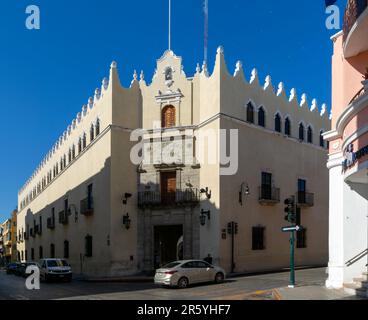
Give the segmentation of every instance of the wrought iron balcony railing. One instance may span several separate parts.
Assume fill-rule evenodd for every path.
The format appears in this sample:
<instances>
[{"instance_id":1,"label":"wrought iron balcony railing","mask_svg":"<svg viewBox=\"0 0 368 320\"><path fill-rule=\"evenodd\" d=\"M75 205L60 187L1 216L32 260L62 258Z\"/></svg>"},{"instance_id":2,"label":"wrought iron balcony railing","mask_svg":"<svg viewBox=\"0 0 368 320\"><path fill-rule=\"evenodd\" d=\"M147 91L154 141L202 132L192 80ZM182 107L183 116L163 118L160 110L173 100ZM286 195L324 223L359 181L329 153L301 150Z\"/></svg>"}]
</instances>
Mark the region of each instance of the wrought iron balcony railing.
<instances>
[{"instance_id":1,"label":"wrought iron balcony railing","mask_svg":"<svg viewBox=\"0 0 368 320\"><path fill-rule=\"evenodd\" d=\"M352 28L361 14L362 14L367 7L368 5L368 0L349 0L347 6L345 13L344 20L343 33L344 31L343 39L344 43L346 41L349 34Z\"/></svg>"},{"instance_id":2,"label":"wrought iron balcony railing","mask_svg":"<svg viewBox=\"0 0 368 320\"><path fill-rule=\"evenodd\" d=\"M157 191L146 191L138 193L138 206L141 208L164 207L189 206L194 206L198 204L200 200L200 193L198 189L191 188L193 189L177 190L173 192L162 193Z\"/></svg>"},{"instance_id":3,"label":"wrought iron balcony railing","mask_svg":"<svg viewBox=\"0 0 368 320\"><path fill-rule=\"evenodd\" d=\"M302 191L301 191L297 193L297 205L300 207L313 207L314 205L314 195L315 194Z\"/></svg>"},{"instance_id":4,"label":"wrought iron balcony railing","mask_svg":"<svg viewBox=\"0 0 368 320\"><path fill-rule=\"evenodd\" d=\"M61 211L59 214L59 223L65 225L67 225L69 221L68 220L68 215L66 211Z\"/></svg>"},{"instance_id":5,"label":"wrought iron balcony railing","mask_svg":"<svg viewBox=\"0 0 368 320\"><path fill-rule=\"evenodd\" d=\"M358 92L351 100L349 104L349 105L356 101L357 100L361 97L367 94L368 94L368 91L366 87L362 87Z\"/></svg>"},{"instance_id":6,"label":"wrought iron balcony railing","mask_svg":"<svg viewBox=\"0 0 368 320\"><path fill-rule=\"evenodd\" d=\"M50 229L54 229L55 227L55 219L51 218L48 218L47 221L47 228Z\"/></svg>"},{"instance_id":7,"label":"wrought iron balcony railing","mask_svg":"<svg viewBox=\"0 0 368 320\"><path fill-rule=\"evenodd\" d=\"M89 216L93 215L94 211L94 204L93 199L94 198L91 197L81 200L80 205L80 210L82 215Z\"/></svg>"},{"instance_id":8,"label":"wrought iron balcony railing","mask_svg":"<svg viewBox=\"0 0 368 320\"><path fill-rule=\"evenodd\" d=\"M259 202L262 204L266 204L270 205L279 203L280 201L280 189L278 188L276 188L270 185L263 185L259 187Z\"/></svg>"}]
</instances>

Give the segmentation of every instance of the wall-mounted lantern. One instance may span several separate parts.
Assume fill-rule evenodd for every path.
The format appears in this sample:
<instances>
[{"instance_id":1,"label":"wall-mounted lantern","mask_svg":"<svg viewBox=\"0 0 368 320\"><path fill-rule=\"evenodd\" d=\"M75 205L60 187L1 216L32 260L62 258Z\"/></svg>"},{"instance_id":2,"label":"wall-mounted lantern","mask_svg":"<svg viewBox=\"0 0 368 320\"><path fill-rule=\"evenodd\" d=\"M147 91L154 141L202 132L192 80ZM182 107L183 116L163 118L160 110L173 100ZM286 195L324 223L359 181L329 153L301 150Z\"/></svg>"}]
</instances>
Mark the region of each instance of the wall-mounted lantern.
<instances>
[{"instance_id":1,"label":"wall-mounted lantern","mask_svg":"<svg viewBox=\"0 0 368 320\"><path fill-rule=\"evenodd\" d=\"M244 182L241 185L241 186L239 194L239 202L242 207L243 203L243 196L246 195L244 196L249 196L250 194L250 189L248 184Z\"/></svg>"},{"instance_id":2,"label":"wall-mounted lantern","mask_svg":"<svg viewBox=\"0 0 368 320\"><path fill-rule=\"evenodd\" d=\"M212 191L209 191L209 189L207 186L204 190L204 188L200 189L200 193L203 194L205 194L208 200L210 200L212 195Z\"/></svg>"},{"instance_id":3,"label":"wall-mounted lantern","mask_svg":"<svg viewBox=\"0 0 368 320\"><path fill-rule=\"evenodd\" d=\"M123 205L127 205L127 203L128 199L132 197L132 194L130 193L125 193L122 197L122 201Z\"/></svg>"},{"instance_id":4,"label":"wall-mounted lantern","mask_svg":"<svg viewBox=\"0 0 368 320\"><path fill-rule=\"evenodd\" d=\"M205 226L206 222L206 217L209 221L211 218L211 214L210 210L206 211L202 209L201 212L200 218L200 222L202 226Z\"/></svg>"},{"instance_id":5,"label":"wall-mounted lantern","mask_svg":"<svg viewBox=\"0 0 368 320\"><path fill-rule=\"evenodd\" d=\"M128 212L124 217L123 215L123 224L127 230L129 230L131 226L131 220Z\"/></svg>"}]
</instances>

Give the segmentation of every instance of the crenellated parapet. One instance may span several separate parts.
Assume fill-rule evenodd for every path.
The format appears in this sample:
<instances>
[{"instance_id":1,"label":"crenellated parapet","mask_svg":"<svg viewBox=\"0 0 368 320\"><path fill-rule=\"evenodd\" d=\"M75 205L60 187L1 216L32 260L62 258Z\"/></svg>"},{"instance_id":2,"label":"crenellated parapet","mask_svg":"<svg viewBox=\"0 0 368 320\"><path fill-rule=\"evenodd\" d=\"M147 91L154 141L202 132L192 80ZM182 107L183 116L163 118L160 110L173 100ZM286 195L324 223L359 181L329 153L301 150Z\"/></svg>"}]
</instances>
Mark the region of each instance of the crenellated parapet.
<instances>
[{"instance_id":1,"label":"crenellated parapet","mask_svg":"<svg viewBox=\"0 0 368 320\"><path fill-rule=\"evenodd\" d=\"M271 115L279 113L286 117L292 118L294 127L301 122L319 132L329 130L331 124L326 104L319 106L316 99L309 99L305 93L299 96L296 89L293 87L288 95L284 82L280 82L277 86L274 86L271 75L267 75L262 83L259 77L258 70L253 68L248 79L245 75L243 62L237 61L233 74L228 71L224 55L224 50L221 45L217 51L215 66L212 74L209 73L207 65L203 65L201 70L198 65L196 71L196 75L205 74L209 81L217 77L221 80L221 90L224 90L224 96L228 97L233 95L235 99L231 99L221 102L227 105L222 110L223 113L230 112L238 117L243 113L239 110L245 107L249 100L255 102L255 110L261 106ZM243 104L239 105L239 97L243 97ZM293 135L297 135L296 130Z\"/></svg>"},{"instance_id":2,"label":"crenellated parapet","mask_svg":"<svg viewBox=\"0 0 368 320\"><path fill-rule=\"evenodd\" d=\"M41 191L50 180L49 175L54 175L53 171L56 163L59 163L60 159L64 159L67 153L73 149L71 148L77 149L78 144L81 139L90 134L91 128L96 128L98 125L98 131L102 131L101 117L105 96L109 95L111 79L116 78L116 70L117 66L116 62L112 62L110 70L110 78L106 77L102 79L101 86L95 89L93 96L88 98L87 103L82 106L81 111L76 114L76 116L67 127L67 128L57 140L41 161L39 165L17 194L27 193L22 197L26 198L32 198L34 193L41 189Z\"/></svg>"}]
</instances>

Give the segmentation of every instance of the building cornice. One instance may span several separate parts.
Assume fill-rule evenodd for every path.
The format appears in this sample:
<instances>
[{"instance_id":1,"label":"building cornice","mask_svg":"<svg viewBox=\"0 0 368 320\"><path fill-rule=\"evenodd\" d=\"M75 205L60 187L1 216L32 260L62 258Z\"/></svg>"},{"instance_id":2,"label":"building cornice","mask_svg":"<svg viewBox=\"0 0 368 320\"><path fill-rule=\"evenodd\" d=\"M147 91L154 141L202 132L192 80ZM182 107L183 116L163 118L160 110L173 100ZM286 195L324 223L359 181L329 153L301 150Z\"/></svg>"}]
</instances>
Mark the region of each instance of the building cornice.
<instances>
[{"instance_id":1,"label":"building cornice","mask_svg":"<svg viewBox=\"0 0 368 320\"><path fill-rule=\"evenodd\" d=\"M357 99L350 104L341 114L337 120L335 129L332 130L323 134L324 138L329 141L335 140L341 138L342 138L344 129L351 119L367 106L368 108L368 94L364 94L363 96Z\"/></svg>"}]
</instances>

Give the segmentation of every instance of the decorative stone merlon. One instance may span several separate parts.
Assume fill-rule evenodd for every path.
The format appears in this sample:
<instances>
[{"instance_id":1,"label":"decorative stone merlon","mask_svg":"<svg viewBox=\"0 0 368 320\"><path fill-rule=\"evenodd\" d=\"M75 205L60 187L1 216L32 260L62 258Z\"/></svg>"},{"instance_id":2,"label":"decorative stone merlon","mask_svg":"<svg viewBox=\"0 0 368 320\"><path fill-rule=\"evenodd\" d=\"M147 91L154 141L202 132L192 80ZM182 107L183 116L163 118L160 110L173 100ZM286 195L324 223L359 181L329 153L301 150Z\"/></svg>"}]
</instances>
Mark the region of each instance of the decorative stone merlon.
<instances>
[{"instance_id":1,"label":"decorative stone merlon","mask_svg":"<svg viewBox=\"0 0 368 320\"><path fill-rule=\"evenodd\" d=\"M309 110L313 111L317 109L318 110L317 100L315 99L313 99L312 102L311 109Z\"/></svg>"},{"instance_id":2,"label":"decorative stone merlon","mask_svg":"<svg viewBox=\"0 0 368 320\"><path fill-rule=\"evenodd\" d=\"M282 82L280 82L278 86L277 96L285 95L285 90L284 83Z\"/></svg>"},{"instance_id":3,"label":"decorative stone merlon","mask_svg":"<svg viewBox=\"0 0 368 320\"><path fill-rule=\"evenodd\" d=\"M239 74L241 73L243 66L242 62L241 61L237 61L235 70L234 74L234 78L235 77Z\"/></svg>"},{"instance_id":4,"label":"decorative stone merlon","mask_svg":"<svg viewBox=\"0 0 368 320\"><path fill-rule=\"evenodd\" d=\"M327 114L327 105L326 104L322 104L321 109L320 115L323 116L326 114Z\"/></svg>"},{"instance_id":5,"label":"decorative stone merlon","mask_svg":"<svg viewBox=\"0 0 368 320\"><path fill-rule=\"evenodd\" d=\"M270 75L268 75L265 80L264 89L265 90L270 89L268 88L273 89L272 83L272 79Z\"/></svg>"},{"instance_id":6,"label":"decorative stone merlon","mask_svg":"<svg viewBox=\"0 0 368 320\"><path fill-rule=\"evenodd\" d=\"M292 88L290 92L289 102L296 101L297 99L297 93L295 88Z\"/></svg>"},{"instance_id":7,"label":"decorative stone merlon","mask_svg":"<svg viewBox=\"0 0 368 320\"><path fill-rule=\"evenodd\" d=\"M251 73L250 83L258 82L258 72L256 68L254 68Z\"/></svg>"},{"instance_id":8,"label":"decorative stone merlon","mask_svg":"<svg viewBox=\"0 0 368 320\"><path fill-rule=\"evenodd\" d=\"M91 111L93 109L94 101L92 97L90 97L88 101L88 107Z\"/></svg>"},{"instance_id":9,"label":"decorative stone merlon","mask_svg":"<svg viewBox=\"0 0 368 320\"><path fill-rule=\"evenodd\" d=\"M301 97L300 107L304 107L308 108L308 103L307 96L304 92Z\"/></svg>"},{"instance_id":10,"label":"decorative stone merlon","mask_svg":"<svg viewBox=\"0 0 368 320\"><path fill-rule=\"evenodd\" d=\"M101 96L101 92L99 88L98 87L95 91L95 100L99 100Z\"/></svg>"},{"instance_id":11,"label":"decorative stone merlon","mask_svg":"<svg viewBox=\"0 0 368 320\"><path fill-rule=\"evenodd\" d=\"M108 78L104 77L106 78L103 78L102 83L102 88L105 90L107 90L109 85L109 81Z\"/></svg>"}]
</instances>

